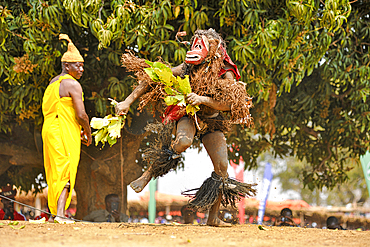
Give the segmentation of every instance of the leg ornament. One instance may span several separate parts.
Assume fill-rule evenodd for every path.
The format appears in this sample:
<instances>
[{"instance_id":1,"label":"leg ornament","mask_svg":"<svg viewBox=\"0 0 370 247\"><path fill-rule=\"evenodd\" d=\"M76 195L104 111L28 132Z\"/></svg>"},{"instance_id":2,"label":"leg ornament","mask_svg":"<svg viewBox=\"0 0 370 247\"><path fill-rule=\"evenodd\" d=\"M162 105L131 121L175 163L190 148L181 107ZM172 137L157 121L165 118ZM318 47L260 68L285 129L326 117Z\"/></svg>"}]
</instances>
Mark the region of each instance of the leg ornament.
<instances>
[{"instance_id":1,"label":"leg ornament","mask_svg":"<svg viewBox=\"0 0 370 247\"><path fill-rule=\"evenodd\" d=\"M158 137L152 145L143 152L143 160L148 164L148 168L153 178L157 178L166 174L170 171L176 169L182 159L182 155L178 154L173 150L171 146L172 136L172 132L174 127L174 123L165 125L161 123L155 124L149 124L146 129L153 132L158 134Z\"/></svg>"},{"instance_id":2,"label":"leg ornament","mask_svg":"<svg viewBox=\"0 0 370 247\"><path fill-rule=\"evenodd\" d=\"M256 189L252 187L257 184L252 184L242 183L233 179L229 178L225 178L216 174L213 171L211 177L205 180L200 188L189 190L182 192L182 194L188 196L192 196L189 202L189 207L201 212L209 210L216 202L221 192L222 196L221 202L224 207L230 204L234 208L236 207L235 203L239 201L239 200L248 196L254 196L256 193Z\"/></svg>"}]
</instances>

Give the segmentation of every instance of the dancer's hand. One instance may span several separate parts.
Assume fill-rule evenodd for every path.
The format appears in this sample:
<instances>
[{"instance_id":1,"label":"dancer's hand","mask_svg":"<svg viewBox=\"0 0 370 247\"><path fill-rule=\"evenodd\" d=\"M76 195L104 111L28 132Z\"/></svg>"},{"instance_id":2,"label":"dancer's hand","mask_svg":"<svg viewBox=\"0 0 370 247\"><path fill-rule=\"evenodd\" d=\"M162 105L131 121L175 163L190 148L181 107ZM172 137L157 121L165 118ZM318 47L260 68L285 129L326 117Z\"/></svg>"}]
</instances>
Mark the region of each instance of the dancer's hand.
<instances>
[{"instance_id":1,"label":"dancer's hand","mask_svg":"<svg viewBox=\"0 0 370 247\"><path fill-rule=\"evenodd\" d=\"M198 105L202 105L200 104L207 106L216 110L225 111L230 111L231 109L231 103L229 102L223 102L216 100L215 100L210 97L204 96L200 96L194 93L191 93L186 96L186 102L193 106Z\"/></svg>"},{"instance_id":2,"label":"dancer's hand","mask_svg":"<svg viewBox=\"0 0 370 247\"><path fill-rule=\"evenodd\" d=\"M126 115L128 112L130 108L130 104L125 101L121 101L123 102L119 102L115 107L115 111L117 115Z\"/></svg>"},{"instance_id":3,"label":"dancer's hand","mask_svg":"<svg viewBox=\"0 0 370 247\"><path fill-rule=\"evenodd\" d=\"M186 102L193 106L198 105L204 104L206 97L202 96L200 96L194 93L191 93L186 96Z\"/></svg>"}]
</instances>

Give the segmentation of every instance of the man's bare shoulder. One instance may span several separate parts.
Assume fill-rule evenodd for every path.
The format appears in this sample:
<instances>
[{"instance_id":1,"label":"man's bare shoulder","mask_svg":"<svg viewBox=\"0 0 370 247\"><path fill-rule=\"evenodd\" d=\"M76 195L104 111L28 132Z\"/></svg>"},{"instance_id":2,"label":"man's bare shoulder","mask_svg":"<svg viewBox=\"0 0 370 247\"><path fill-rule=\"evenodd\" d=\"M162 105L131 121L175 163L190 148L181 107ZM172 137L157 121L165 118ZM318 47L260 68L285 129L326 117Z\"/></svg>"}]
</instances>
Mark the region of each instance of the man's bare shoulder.
<instances>
[{"instance_id":1,"label":"man's bare shoulder","mask_svg":"<svg viewBox=\"0 0 370 247\"><path fill-rule=\"evenodd\" d=\"M60 84L60 88L59 92L61 97L73 97L71 98L79 97L82 93L82 88L79 82L75 80L71 79L63 79Z\"/></svg>"},{"instance_id":2,"label":"man's bare shoulder","mask_svg":"<svg viewBox=\"0 0 370 247\"><path fill-rule=\"evenodd\" d=\"M71 87L72 88L81 88L81 87L80 83L76 80L67 78L68 79L64 79L60 82L64 84L62 85L67 88Z\"/></svg>"},{"instance_id":3,"label":"man's bare shoulder","mask_svg":"<svg viewBox=\"0 0 370 247\"><path fill-rule=\"evenodd\" d=\"M61 75L59 75L55 76L50 82L49 85L57 81L59 80L57 79L59 79Z\"/></svg>"}]
</instances>

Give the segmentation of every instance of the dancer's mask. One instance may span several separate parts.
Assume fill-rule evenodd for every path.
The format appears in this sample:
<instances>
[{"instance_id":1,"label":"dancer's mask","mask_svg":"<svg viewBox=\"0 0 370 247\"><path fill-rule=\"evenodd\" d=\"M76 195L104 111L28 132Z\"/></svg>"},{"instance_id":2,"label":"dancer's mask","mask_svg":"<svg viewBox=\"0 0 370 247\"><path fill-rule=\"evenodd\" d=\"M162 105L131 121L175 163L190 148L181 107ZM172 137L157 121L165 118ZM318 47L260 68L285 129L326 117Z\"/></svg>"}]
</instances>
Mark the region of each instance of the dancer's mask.
<instances>
[{"instance_id":1,"label":"dancer's mask","mask_svg":"<svg viewBox=\"0 0 370 247\"><path fill-rule=\"evenodd\" d=\"M202 63L204 61L208 54L209 50L209 43L208 38L204 35L195 38L191 47L191 50L187 52L186 56L185 61L188 64L198 65Z\"/></svg>"}]
</instances>

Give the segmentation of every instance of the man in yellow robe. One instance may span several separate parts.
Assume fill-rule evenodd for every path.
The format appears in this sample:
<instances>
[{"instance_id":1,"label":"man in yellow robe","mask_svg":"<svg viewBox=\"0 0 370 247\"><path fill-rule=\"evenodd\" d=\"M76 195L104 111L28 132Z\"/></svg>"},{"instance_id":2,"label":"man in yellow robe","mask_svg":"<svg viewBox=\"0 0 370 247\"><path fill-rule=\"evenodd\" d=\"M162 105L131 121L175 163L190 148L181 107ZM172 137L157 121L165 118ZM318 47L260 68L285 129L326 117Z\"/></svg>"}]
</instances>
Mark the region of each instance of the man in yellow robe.
<instances>
[{"instance_id":1,"label":"man in yellow robe","mask_svg":"<svg viewBox=\"0 0 370 247\"><path fill-rule=\"evenodd\" d=\"M65 219L65 211L70 205L72 193L68 193L73 190L75 184L77 169L79 163L81 146L81 139L83 144L88 146L92 143L91 129L89 125L89 118L85 111L82 88L80 84L76 79L80 79L83 73L84 60L77 49L67 35L61 34L58 39L66 39L68 42L68 50L62 57L62 73L51 80L44 94L42 106L44 121L42 131L44 162L47 183L48 185L48 205L51 213L56 216L53 222L64 223L72 223L75 221Z\"/></svg>"}]
</instances>

